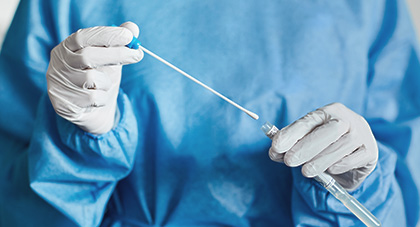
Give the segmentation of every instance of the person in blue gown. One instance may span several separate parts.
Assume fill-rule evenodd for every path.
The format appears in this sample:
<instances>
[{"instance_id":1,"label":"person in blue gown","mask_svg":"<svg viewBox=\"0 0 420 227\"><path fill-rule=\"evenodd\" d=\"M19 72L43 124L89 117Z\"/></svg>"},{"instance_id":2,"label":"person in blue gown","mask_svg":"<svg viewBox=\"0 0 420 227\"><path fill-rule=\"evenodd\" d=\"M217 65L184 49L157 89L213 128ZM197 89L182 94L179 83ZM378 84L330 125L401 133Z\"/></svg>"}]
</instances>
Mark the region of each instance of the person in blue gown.
<instances>
[{"instance_id":1,"label":"person in blue gown","mask_svg":"<svg viewBox=\"0 0 420 227\"><path fill-rule=\"evenodd\" d=\"M0 226L363 226L361 222L337 200L311 178L306 160L296 164L290 154L298 151L289 147L281 150L279 143L288 139L280 136L274 144L259 130L263 122L269 121L289 134L307 136L318 125L308 128L302 123L319 113L337 112L329 123L345 122L326 135L343 130L340 135L365 127L355 138L365 142L332 165L319 169L326 170L386 226L416 226L419 217L420 147L420 71L418 46L405 3L399 0L367 1L236 1L130 1L122 0L85 1L21 0L1 51L0 60ZM148 55L133 57L134 61L124 67L111 65L106 69L116 69L117 79L113 100L117 115L112 112L111 130L94 131L102 127L99 114L84 121L66 114L61 108L69 108L62 96L60 86L67 87L76 74L64 73L65 61L57 48L63 48L75 32L93 28L117 31L136 36L136 31L110 26L131 21L139 26L142 45L259 115L262 120L256 121ZM76 72L99 72L106 76L108 71L87 64ZM354 168L341 174L332 174L342 163ZM72 53L80 54L85 45L69 47ZM322 140L318 139L305 144L306 149ZM363 160L365 156L367 162L357 166L352 160ZM325 160L335 155L328 154L314 159ZM297 137L291 143L295 148L301 140ZM100 42L100 36L95 39L77 40ZM102 50L111 46L91 45ZM103 58L124 56L103 54ZM120 44L119 50L132 51ZM101 104L96 103L88 107L100 108ZM92 111L71 110L79 113Z\"/></svg>"}]
</instances>

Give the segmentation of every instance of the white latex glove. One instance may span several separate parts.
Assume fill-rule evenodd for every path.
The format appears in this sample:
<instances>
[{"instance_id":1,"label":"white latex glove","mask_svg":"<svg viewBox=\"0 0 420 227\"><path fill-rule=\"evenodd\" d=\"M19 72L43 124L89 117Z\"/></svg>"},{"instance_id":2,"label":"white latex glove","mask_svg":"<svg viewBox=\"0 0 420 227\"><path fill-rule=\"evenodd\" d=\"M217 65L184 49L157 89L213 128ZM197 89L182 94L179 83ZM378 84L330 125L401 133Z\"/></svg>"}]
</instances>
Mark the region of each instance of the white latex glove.
<instances>
[{"instance_id":1,"label":"white latex glove","mask_svg":"<svg viewBox=\"0 0 420 227\"><path fill-rule=\"evenodd\" d=\"M376 165L378 157L378 150L376 141L367 122L364 118L349 109L340 103L333 103L310 113L286 127L280 130L273 139L272 145L269 151L269 155L272 160L279 162L283 162L290 167L294 167L302 165L302 174L306 177L314 177L325 171L326 171L347 190L353 190L358 187L367 176L372 172Z\"/></svg>"},{"instance_id":2,"label":"white latex glove","mask_svg":"<svg viewBox=\"0 0 420 227\"><path fill-rule=\"evenodd\" d=\"M139 33L137 25L131 22L127 22L118 27L95 27L78 30L54 48L51 53L51 59L47 73L48 93L53 106L55 110L60 116L77 125L82 129L93 134L101 134L110 131L114 125L117 108L116 100L118 95L121 78L122 65L139 62L143 57L143 52L140 50L135 50L124 47L133 39L133 35L137 37Z\"/></svg>"}]
</instances>

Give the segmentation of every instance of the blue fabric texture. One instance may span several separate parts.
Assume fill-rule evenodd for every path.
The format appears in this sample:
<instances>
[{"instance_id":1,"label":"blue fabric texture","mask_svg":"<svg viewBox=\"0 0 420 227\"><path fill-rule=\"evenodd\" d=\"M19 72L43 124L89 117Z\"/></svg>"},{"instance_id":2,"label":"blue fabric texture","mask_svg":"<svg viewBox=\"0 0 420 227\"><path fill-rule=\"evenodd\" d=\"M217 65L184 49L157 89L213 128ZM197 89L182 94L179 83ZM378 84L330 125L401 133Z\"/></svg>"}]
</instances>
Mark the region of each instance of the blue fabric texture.
<instances>
[{"instance_id":1,"label":"blue fabric texture","mask_svg":"<svg viewBox=\"0 0 420 227\"><path fill-rule=\"evenodd\" d=\"M21 0L0 54L0 180L0 226L349 226L364 226L361 222L325 190L313 181L302 176L299 169L272 162L267 155L270 141L259 129L265 120L282 128L316 108L339 101L367 119L378 142L379 160L376 169L352 194L379 218L385 226L415 226L419 217L420 151L420 70L418 46L404 1L280 1L276 0L174 1L144 1ZM146 47L242 105L259 114L262 120L256 121L147 55L140 63L123 67L123 75L118 102L120 121L111 132L98 136L87 133L56 115L46 93L46 73L51 49L79 28L118 24L133 20L140 28L140 41Z\"/></svg>"}]
</instances>

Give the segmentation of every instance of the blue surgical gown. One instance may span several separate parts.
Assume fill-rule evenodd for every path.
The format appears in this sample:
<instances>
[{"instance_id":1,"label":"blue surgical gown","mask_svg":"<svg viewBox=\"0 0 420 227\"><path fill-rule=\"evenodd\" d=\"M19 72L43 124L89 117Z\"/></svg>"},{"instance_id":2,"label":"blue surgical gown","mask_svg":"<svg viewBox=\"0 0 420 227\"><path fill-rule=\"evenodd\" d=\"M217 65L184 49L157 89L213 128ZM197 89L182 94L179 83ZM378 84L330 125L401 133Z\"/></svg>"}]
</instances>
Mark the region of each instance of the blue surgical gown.
<instances>
[{"instance_id":1,"label":"blue surgical gown","mask_svg":"<svg viewBox=\"0 0 420 227\"><path fill-rule=\"evenodd\" d=\"M417 44L405 3L399 0L379 1L332 1L226 0L222 1L70 0L21 0L3 47L0 60L0 226L280 226L362 226L361 222L325 190L312 180L302 177L299 168L292 168L271 161L267 154L271 142L259 129L264 120L283 127L318 107L334 102L341 102L367 119L378 142L379 158L375 171L352 194L380 219L384 226L415 226L419 217L420 149L420 70ZM56 114L46 94L46 73L51 49L79 28L118 24L133 20L141 29L140 39L143 45L242 105L259 114L263 121L254 121L246 115L149 56L138 63L124 67L118 102L121 118L115 128L108 133L97 136L85 132Z\"/></svg>"}]
</instances>

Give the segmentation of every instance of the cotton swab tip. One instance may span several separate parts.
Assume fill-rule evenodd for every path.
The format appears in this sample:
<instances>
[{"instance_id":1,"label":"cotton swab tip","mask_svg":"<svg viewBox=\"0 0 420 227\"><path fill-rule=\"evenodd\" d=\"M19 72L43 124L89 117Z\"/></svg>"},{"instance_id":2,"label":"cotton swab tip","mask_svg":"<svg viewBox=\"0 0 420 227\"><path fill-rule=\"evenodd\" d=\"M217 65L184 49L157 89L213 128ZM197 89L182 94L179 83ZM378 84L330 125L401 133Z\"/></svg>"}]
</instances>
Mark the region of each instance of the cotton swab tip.
<instances>
[{"instance_id":1,"label":"cotton swab tip","mask_svg":"<svg viewBox=\"0 0 420 227\"><path fill-rule=\"evenodd\" d=\"M256 114L252 112L248 111L249 112L246 112L249 116L256 120L260 119L258 118L260 117Z\"/></svg>"}]
</instances>

